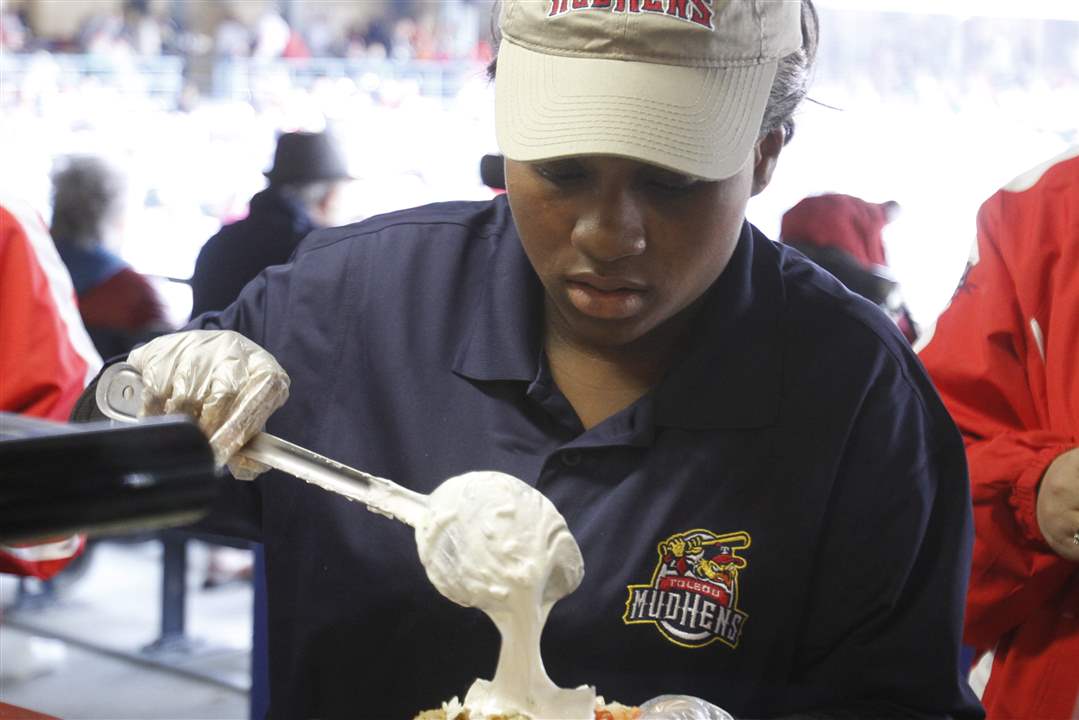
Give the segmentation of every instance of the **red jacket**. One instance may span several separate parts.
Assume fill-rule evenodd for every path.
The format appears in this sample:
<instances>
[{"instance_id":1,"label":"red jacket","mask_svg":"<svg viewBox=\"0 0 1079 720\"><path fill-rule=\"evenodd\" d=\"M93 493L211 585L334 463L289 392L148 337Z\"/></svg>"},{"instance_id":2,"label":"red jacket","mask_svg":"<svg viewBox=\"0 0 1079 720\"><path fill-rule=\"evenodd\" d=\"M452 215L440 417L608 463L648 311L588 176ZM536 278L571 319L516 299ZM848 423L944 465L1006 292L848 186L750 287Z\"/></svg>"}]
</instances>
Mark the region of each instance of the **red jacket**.
<instances>
[{"instance_id":1,"label":"red jacket","mask_svg":"<svg viewBox=\"0 0 1079 720\"><path fill-rule=\"evenodd\" d=\"M145 277L129 267L125 267L100 284L88 290L78 297L78 306L84 322L88 328L112 328L130 331L168 328L170 323L162 298Z\"/></svg>"},{"instance_id":2,"label":"red jacket","mask_svg":"<svg viewBox=\"0 0 1079 720\"><path fill-rule=\"evenodd\" d=\"M100 366L100 361L80 320L71 281L41 220L31 210L6 198L0 198L0 410L60 421L66 420L81 391ZM59 543L0 550L0 571L47 577L61 569L81 548L81 540L73 538Z\"/></svg>"},{"instance_id":3,"label":"red jacket","mask_svg":"<svg viewBox=\"0 0 1079 720\"><path fill-rule=\"evenodd\" d=\"M1071 718L1079 706L1079 568L1051 551L1039 531L1035 513L1038 483L1054 457L1079 445L1079 168L1079 148L1020 177L986 201L979 212L977 250L949 308L942 315L920 355L966 440L975 514L976 538L965 625L965 641L981 650L996 649L992 672L983 699L989 718Z\"/></svg>"}]
</instances>

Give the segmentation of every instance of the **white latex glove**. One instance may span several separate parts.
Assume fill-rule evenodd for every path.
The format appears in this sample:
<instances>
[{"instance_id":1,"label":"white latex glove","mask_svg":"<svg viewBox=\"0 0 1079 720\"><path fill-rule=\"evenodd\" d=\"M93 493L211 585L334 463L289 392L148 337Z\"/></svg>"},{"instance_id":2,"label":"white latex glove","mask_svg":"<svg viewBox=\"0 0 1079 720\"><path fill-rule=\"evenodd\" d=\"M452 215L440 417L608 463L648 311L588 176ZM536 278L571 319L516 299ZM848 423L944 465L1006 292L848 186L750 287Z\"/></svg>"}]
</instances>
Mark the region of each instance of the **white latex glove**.
<instances>
[{"instance_id":1,"label":"white latex glove","mask_svg":"<svg viewBox=\"0 0 1079 720\"><path fill-rule=\"evenodd\" d=\"M638 720L734 720L730 714L718 707L702 699L686 695L660 695L647 701L640 706L641 713Z\"/></svg>"},{"instance_id":2,"label":"white latex glove","mask_svg":"<svg viewBox=\"0 0 1079 720\"><path fill-rule=\"evenodd\" d=\"M193 330L161 336L131 352L128 360L142 375L144 386L140 416L181 413L192 417L209 439L218 466L227 465L236 479L251 479L269 468L235 453L263 428L268 417L287 400L290 378L272 355L255 343L234 331Z\"/></svg>"}]
</instances>

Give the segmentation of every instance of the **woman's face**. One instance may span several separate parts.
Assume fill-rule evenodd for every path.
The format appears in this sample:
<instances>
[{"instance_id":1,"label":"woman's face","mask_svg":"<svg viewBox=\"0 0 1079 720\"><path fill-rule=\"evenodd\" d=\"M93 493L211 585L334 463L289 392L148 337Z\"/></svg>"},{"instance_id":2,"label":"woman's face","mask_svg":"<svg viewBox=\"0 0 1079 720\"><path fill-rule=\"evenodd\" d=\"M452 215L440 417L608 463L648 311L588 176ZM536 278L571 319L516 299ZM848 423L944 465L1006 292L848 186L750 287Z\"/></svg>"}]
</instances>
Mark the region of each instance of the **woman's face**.
<instances>
[{"instance_id":1,"label":"woman's face","mask_svg":"<svg viewBox=\"0 0 1079 720\"><path fill-rule=\"evenodd\" d=\"M610 156L587 156L529 163L506 160L506 180L510 205L526 252L547 292L547 328L579 346L603 351L636 343L692 305L724 270L736 246L749 197L766 185L779 145L773 155L762 154L761 143L740 173L720 181L703 181L638 161Z\"/></svg>"}]
</instances>

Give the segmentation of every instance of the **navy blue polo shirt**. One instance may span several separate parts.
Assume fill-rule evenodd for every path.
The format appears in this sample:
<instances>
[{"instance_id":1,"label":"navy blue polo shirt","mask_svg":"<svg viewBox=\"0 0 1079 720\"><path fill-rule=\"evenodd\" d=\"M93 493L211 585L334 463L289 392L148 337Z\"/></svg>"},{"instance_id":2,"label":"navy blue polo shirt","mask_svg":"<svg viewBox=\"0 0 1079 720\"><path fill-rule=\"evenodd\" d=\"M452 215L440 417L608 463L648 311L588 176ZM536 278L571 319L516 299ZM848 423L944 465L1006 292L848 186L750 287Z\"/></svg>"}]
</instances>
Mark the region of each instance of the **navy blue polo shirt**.
<instances>
[{"instance_id":1,"label":"navy blue polo shirt","mask_svg":"<svg viewBox=\"0 0 1079 720\"><path fill-rule=\"evenodd\" d=\"M543 639L543 656L551 679L564 687L590 683L609 699L634 704L665 692L703 696L738 716L763 717L815 710L880 716L902 710L932 716L977 716L981 712L958 672L959 639L972 533L962 442L913 354L888 320L797 253L772 243L746 222L730 265L708 292L693 332L693 347L652 392L587 432L552 379L542 344L543 290L522 249L505 198L489 202L441 204L399 212L309 236L288 265L267 269L224 312L199 317L197 327L237 329L272 352L292 377L291 398L269 421L267 430L328 456L426 493L451 476L480 468L506 471L537 487L560 509L582 549L586 573L582 585L552 610ZM451 604L430 585L419 563L412 529L293 478L271 471L253 483L232 483L209 525L264 541L268 576L272 717L406 718L466 691L476 677L492 677L500 644L496 629L480 611Z\"/></svg>"}]
</instances>

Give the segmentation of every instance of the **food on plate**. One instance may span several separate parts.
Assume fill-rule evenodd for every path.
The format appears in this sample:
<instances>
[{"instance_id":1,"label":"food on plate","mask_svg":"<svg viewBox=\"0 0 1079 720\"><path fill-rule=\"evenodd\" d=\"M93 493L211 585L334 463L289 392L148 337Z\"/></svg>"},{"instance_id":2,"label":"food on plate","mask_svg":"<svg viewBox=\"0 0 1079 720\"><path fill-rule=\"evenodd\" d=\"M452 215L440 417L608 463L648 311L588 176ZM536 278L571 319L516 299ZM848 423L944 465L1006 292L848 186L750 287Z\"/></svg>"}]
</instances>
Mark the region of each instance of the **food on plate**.
<instances>
[{"instance_id":1,"label":"food on plate","mask_svg":"<svg viewBox=\"0 0 1079 720\"><path fill-rule=\"evenodd\" d=\"M480 720L481 716L472 717L469 709L459 703L458 698L454 698L440 708L424 711L418 714L414 720ZM605 703L602 697L597 697L594 710L594 720L637 720L640 715L640 709L636 707L626 706L616 703ZM513 714L509 715L492 715L484 716L481 720L536 720L528 715Z\"/></svg>"}]
</instances>

